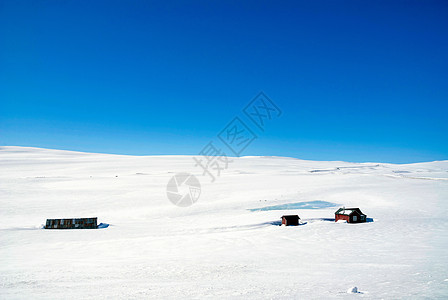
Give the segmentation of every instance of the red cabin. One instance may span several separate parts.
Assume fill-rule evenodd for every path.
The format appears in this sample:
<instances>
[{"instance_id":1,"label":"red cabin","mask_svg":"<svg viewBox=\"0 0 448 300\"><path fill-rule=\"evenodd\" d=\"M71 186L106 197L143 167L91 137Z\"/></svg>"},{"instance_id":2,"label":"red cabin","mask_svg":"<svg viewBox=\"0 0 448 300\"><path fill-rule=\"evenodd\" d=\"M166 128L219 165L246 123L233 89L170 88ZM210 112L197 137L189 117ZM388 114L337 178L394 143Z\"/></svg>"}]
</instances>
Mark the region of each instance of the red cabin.
<instances>
[{"instance_id":1,"label":"red cabin","mask_svg":"<svg viewBox=\"0 0 448 300\"><path fill-rule=\"evenodd\" d=\"M289 226L295 226L299 225L299 221L300 219L298 215L285 215L281 217L282 221L282 225Z\"/></svg>"},{"instance_id":2,"label":"red cabin","mask_svg":"<svg viewBox=\"0 0 448 300\"><path fill-rule=\"evenodd\" d=\"M363 214L359 208L344 208L346 207L338 209L335 213L335 222L339 221L340 220L344 220L348 222L349 223L359 223L366 222L367 218L365 214Z\"/></svg>"}]
</instances>

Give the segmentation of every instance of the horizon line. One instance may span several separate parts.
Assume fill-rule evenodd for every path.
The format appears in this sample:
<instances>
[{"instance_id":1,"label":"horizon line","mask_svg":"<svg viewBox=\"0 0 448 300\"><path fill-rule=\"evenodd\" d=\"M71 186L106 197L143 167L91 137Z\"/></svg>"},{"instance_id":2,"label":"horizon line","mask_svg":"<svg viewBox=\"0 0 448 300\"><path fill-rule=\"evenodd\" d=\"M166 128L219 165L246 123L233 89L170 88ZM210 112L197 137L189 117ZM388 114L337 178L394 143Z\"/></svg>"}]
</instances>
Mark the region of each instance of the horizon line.
<instances>
[{"instance_id":1,"label":"horizon line","mask_svg":"<svg viewBox=\"0 0 448 300\"><path fill-rule=\"evenodd\" d=\"M110 155L119 156L142 157L171 156L190 156L192 157L201 155L197 154L125 154L121 153L99 152L92 152L77 150L68 149L52 148L48 148L32 146L1 145L0 146L0 151L2 151L2 148L23 148L56 151L73 152L83 154L93 154ZM383 164L400 165L405 165L425 163L444 162L448 162L448 159L440 160L427 161L423 161L408 163L397 163L374 161L364 161L360 162L339 160L322 160L304 159L296 157L289 156L269 155L247 155L243 156L226 156L232 158L246 158L251 157L264 158L283 158L301 160L305 161L324 162L340 162L360 164L377 163Z\"/></svg>"}]
</instances>

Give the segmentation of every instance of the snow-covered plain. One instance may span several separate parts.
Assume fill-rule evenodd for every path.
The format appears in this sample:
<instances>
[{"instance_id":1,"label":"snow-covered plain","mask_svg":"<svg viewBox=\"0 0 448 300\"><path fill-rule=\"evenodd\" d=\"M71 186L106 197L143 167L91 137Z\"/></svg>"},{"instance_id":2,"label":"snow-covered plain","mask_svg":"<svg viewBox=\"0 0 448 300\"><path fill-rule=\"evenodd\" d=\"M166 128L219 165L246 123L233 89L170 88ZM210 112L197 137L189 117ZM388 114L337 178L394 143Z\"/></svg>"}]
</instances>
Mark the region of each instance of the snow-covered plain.
<instances>
[{"instance_id":1,"label":"snow-covered plain","mask_svg":"<svg viewBox=\"0 0 448 300\"><path fill-rule=\"evenodd\" d=\"M448 297L448 161L400 165L377 163L320 162L278 157L237 157L214 183L202 175L190 156L124 156L17 147L0 147L0 298L67 299L86 297L105 298L223 298L227 299L274 298L324 299L328 298L441 299ZM166 183L176 172L189 172L198 175L202 185L202 193L198 202L187 208L176 207L167 199ZM45 230L40 228L47 218L70 218L74 217L98 217L99 222L111 224L108 228L93 230ZM359 208L374 222L359 224L334 223L334 211L342 205ZM297 227L277 226L283 214L299 214L304 224Z\"/></svg>"}]
</instances>

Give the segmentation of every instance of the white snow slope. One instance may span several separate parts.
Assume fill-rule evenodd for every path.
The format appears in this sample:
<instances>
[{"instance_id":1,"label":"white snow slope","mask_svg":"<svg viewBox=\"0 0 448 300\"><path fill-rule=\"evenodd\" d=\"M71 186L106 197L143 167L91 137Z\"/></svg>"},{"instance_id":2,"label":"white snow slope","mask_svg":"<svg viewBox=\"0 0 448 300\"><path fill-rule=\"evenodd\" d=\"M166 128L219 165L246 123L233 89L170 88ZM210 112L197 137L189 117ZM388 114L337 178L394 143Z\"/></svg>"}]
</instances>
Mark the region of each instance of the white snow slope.
<instances>
[{"instance_id":1,"label":"white snow slope","mask_svg":"<svg viewBox=\"0 0 448 300\"><path fill-rule=\"evenodd\" d=\"M142 157L83 153L20 147L0 147L0 299L13 299L134 298L174 299L179 298L261 299L299 298L304 299L354 298L391 299L447 299L448 293L448 161L401 165L373 163L320 162L278 157L237 157L213 184L205 177L190 156L150 156ZM202 185L202 193L198 202L187 208L176 207L166 198L166 184L175 172L190 172L198 175ZM111 224L108 228L93 230L45 230L40 227L47 218L71 218L75 217L98 217L99 222ZM332 219L337 208L342 206L359 207L373 222L358 224L335 223ZM277 226L282 214L299 214L304 225L293 227ZM268 206L290 204L289 209L272 210ZM346 293L356 286L359 293Z\"/></svg>"}]
</instances>

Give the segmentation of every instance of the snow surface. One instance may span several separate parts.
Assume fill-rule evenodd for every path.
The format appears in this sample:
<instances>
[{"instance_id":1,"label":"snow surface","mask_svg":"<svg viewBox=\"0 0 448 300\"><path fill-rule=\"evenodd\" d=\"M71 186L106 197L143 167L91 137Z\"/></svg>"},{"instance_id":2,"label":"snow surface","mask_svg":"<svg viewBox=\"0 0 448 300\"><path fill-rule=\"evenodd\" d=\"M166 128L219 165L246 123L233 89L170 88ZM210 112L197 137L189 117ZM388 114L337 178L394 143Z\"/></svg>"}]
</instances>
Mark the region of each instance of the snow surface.
<instances>
[{"instance_id":1,"label":"snow surface","mask_svg":"<svg viewBox=\"0 0 448 300\"><path fill-rule=\"evenodd\" d=\"M339 214L344 215L350 216L349 215L355 210L350 209L346 209L343 211L339 212Z\"/></svg>"},{"instance_id":2,"label":"snow surface","mask_svg":"<svg viewBox=\"0 0 448 300\"><path fill-rule=\"evenodd\" d=\"M201 173L190 156L124 156L17 147L0 147L0 299L48 299L92 297L103 299L116 298L199 298L244 299L287 298L318 299L359 297L377 299L442 299L448 297L448 161L401 165L374 163L320 162L278 157L250 157L234 158L228 169L212 184L207 177L199 176L202 186L201 198L193 206L185 208L174 206L166 197L166 184L176 172ZM40 228L47 218L72 218L97 216L98 222L111 225L95 230L45 230ZM360 208L373 221L361 224L338 224L334 222L334 212L341 206ZM291 227L280 226L280 217L285 214L298 214L304 224ZM362 293L347 293L347 288L357 286Z\"/></svg>"}]
</instances>

